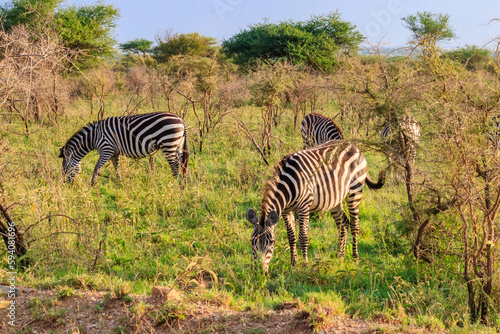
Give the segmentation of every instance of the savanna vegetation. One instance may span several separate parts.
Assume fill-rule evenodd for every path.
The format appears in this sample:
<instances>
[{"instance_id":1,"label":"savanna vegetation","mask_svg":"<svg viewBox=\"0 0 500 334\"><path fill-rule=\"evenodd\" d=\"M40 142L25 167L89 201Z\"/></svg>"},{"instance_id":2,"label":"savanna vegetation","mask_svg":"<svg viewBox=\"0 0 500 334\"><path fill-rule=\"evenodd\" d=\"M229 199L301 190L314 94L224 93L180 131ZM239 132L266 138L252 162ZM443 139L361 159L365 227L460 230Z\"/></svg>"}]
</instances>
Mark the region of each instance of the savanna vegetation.
<instances>
[{"instance_id":1,"label":"savanna vegetation","mask_svg":"<svg viewBox=\"0 0 500 334\"><path fill-rule=\"evenodd\" d=\"M0 228L4 243L0 281L7 286L10 271L17 270L16 285L57 290L59 300L75 294L75 289L110 291L107 298L126 300L127 294L149 294L156 284L182 290L184 298L176 303L130 304L130 314L114 332L153 332L165 323L173 327L189 315L190 303L199 302L254 312L255 317L265 318L268 310L278 310L291 305L305 312L311 331L325 329L338 316L348 316L395 324L394 331L405 332L417 327L425 332L494 333L500 330L499 230L500 190L497 123L490 121L500 113L500 63L497 39L492 52L472 46L446 53L438 44L455 36L445 14L419 13L402 19L412 36L407 46L409 56L389 57L373 46L371 55L360 56L356 51L363 38L354 26L335 13L300 22L263 23L253 26L218 45L214 39L197 33L157 35L156 44L142 38L120 45L128 53L107 57L114 42L107 33L114 26L118 11L111 6L59 8L60 1L15 0L0 8L4 28L0 33ZM265 180L280 157L302 148L299 127L303 116L313 111L335 118L346 138L360 147L367 158L371 177L392 162L387 184L377 192L365 189L360 212L359 261L337 258L338 232L330 214L311 215L309 263L291 267L287 238L282 221L278 223L276 250L267 276L252 259L250 243L251 224L244 219L247 207L259 208ZM58 150L74 132L87 123L108 117L150 112L167 111L181 115L188 125L191 155L186 183L173 179L167 161L158 153L150 160L123 159L119 182L111 165L106 166L95 187L89 184L98 153L92 152L83 161L81 174L71 185L63 182ZM395 141L405 136L397 121L404 115L415 117L422 128L415 163L401 158L394 145L380 140L381 126L391 123ZM35 301L30 309L35 323L53 322L59 314ZM247 46L267 38L276 41L276 50L262 51L268 44ZM15 247L9 249L9 235L14 235ZM97 34L80 34L91 26ZM62 321L56 323L67 330L71 324ZM206 326L205 332L225 330ZM260 51L253 56L242 51ZM95 306L97 316L104 306ZM306 54L309 47L318 53Z\"/></svg>"}]
</instances>

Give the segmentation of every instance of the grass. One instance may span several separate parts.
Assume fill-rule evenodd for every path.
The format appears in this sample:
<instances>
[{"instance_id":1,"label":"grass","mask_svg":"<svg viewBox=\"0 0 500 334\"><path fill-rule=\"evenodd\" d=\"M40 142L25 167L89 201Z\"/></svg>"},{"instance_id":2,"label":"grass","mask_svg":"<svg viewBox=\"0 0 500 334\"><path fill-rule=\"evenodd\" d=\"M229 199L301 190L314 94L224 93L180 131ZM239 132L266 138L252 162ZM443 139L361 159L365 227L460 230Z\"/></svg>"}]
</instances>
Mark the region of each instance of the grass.
<instances>
[{"instance_id":1,"label":"grass","mask_svg":"<svg viewBox=\"0 0 500 334\"><path fill-rule=\"evenodd\" d=\"M7 148L0 159L9 164L13 177L5 180L4 197L21 204L10 213L23 229L31 226L26 237L31 241L29 255L32 266L18 275L18 284L58 290L59 298L75 295L77 289L113 290L115 297L127 300L128 293L149 294L153 285L172 285L175 281L191 300L206 300L238 310L278 309L284 305L293 304L310 313L314 326L326 321L328 317L341 314L368 319L382 318L408 325L417 325L436 331L445 328L458 334L469 328L466 292L460 277L448 273L457 269L417 263L409 252L412 244L402 234L405 211L404 189L392 182L378 192L366 189L360 210L361 233L359 241L360 261L356 262L350 256L349 240L346 259L337 259L338 235L334 221L328 213L311 217L309 263L291 268L288 242L282 221L278 224L275 254L271 262L269 275L265 276L253 262L250 244L251 227L244 217L247 207L259 208L263 186L272 166L267 167L245 136L237 130L229 117L205 138L204 151L191 154L187 184L181 184L172 178L167 162L159 153L154 156L155 169L151 171L148 160L122 159L122 181L118 181L111 163L106 165L95 187L90 186L91 174L98 157L94 151L83 160L81 175L71 184L63 184L58 148L79 128L92 119L81 105L75 105L69 116L56 125L31 125L32 136L24 137L3 130L0 140ZM282 125L275 130L284 143L277 143L270 159L272 163L302 146L299 131ZM174 322L183 318L184 307L168 305L154 313L158 322ZM385 163L383 158L367 151L370 175L374 178ZM245 105L240 111L249 121L259 112ZM22 124L13 119L9 129L20 133ZM133 312L141 314L145 311L136 306ZM6 277L0 270L0 281ZM204 290L193 288L207 286Z\"/></svg>"}]
</instances>

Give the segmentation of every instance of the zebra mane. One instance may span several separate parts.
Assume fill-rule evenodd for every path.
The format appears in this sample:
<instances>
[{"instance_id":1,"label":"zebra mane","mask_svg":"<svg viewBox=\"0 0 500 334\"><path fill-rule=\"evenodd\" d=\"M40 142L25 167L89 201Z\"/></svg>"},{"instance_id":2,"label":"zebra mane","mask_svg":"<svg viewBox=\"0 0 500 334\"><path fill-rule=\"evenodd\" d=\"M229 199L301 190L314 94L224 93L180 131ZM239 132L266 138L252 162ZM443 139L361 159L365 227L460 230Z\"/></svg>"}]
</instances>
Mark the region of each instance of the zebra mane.
<instances>
[{"instance_id":1,"label":"zebra mane","mask_svg":"<svg viewBox=\"0 0 500 334\"><path fill-rule=\"evenodd\" d=\"M65 147L71 142L74 140L75 136L82 132L83 130L90 129L94 128L100 121L93 121L95 122L90 122L85 125L75 132L66 142L63 147Z\"/></svg>"},{"instance_id":2,"label":"zebra mane","mask_svg":"<svg viewBox=\"0 0 500 334\"><path fill-rule=\"evenodd\" d=\"M271 176L267 179L263 192L263 198L262 203L264 203L266 198L272 193L274 192L274 189L279 181L281 173L286 162L290 157L293 154L289 154L285 156L280 160L280 161L274 168ZM263 204L261 207L262 213L261 217L265 216L264 215L264 209Z\"/></svg>"}]
</instances>

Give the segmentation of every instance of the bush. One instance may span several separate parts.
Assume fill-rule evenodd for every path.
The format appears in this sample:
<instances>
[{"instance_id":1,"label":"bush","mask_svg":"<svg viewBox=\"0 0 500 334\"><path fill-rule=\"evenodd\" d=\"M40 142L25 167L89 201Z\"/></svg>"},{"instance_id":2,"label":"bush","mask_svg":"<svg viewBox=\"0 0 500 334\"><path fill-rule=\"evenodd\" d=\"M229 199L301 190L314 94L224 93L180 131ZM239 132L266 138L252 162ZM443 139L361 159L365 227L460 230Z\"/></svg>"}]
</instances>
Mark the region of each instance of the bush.
<instances>
[{"instance_id":1,"label":"bush","mask_svg":"<svg viewBox=\"0 0 500 334\"><path fill-rule=\"evenodd\" d=\"M225 54L233 58L236 63L253 65L258 60L266 60L273 61L284 59L296 64L305 64L323 71L330 71L334 69L337 63L335 55L346 53L355 53L359 45L364 38L354 25L347 21L341 20L340 13L336 12L322 16L314 16L309 20L305 22L283 21L275 24L266 22L252 26L223 42L222 47Z\"/></svg>"},{"instance_id":2,"label":"bush","mask_svg":"<svg viewBox=\"0 0 500 334\"><path fill-rule=\"evenodd\" d=\"M475 45L470 46L468 44L466 47L447 52L442 56L456 61L466 66L466 70L477 70L483 68L485 68L491 59L490 50L482 49Z\"/></svg>"}]
</instances>

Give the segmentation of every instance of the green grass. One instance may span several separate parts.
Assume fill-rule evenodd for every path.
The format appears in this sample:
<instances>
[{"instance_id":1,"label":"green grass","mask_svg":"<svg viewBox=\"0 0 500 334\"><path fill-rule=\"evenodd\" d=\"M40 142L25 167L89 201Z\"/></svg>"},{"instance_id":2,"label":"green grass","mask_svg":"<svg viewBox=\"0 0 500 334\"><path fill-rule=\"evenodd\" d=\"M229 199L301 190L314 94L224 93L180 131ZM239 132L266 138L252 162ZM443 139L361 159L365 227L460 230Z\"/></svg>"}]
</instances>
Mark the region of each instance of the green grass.
<instances>
[{"instance_id":1,"label":"green grass","mask_svg":"<svg viewBox=\"0 0 500 334\"><path fill-rule=\"evenodd\" d=\"M28 255L33 265L18 275L18 284L46 288L58 287L61 297L75 295L75 289L94 289L114 291L116 296L126 297L128 293L150 294L153 285L177 283L192 300L209 300L237 309L275 309L287 303L296 303L319 319L334 314L343 314L370 319L379 316L400 321L404 325L418 325L433 331L444 329L459 333L469 327L466 291L460 277L448 273L459 269L417 263L409 252L412 243L403 234L405 193L403 187L392 182L378 192L366 189L360 211L361 232L359 242L360 262L352 260L349 240L346 259L337 259L338 235L334 221L329 214L314 215L311 220L309 263L291 268L289 247L282 220L277 227L277 242L269 273L266 277L253 262L250 244L251 227L244 217L247 207L259 208L264 183L272 168L265 165L247 138L237 130L229 117L205 138L204 151L191 154L187 185L174 180L166 160L159 153L154 156L155 169L150 171L148 160L122 159L122 180L118 182L112 164L107 164L95 187L90 186L91 174L98 157L94 151L83 160L81 173L72 184L63 184L58 149L72 133L91 120L90 114L77 104L68 116L55 125L31 125L32 136L24 137L3 130L0 139L9 148L1 155L2 163L8 163L12 177L5 180L4 197L21 204L10 213L22 228L32 225L26 237L31 241ZM302 147L299 131L285 124L277 128L276 133L286 145L277 142L269 160L273 164L286 154ZM183 308L164 307L156 314L160 323L183 318ZM375 178L386 160L374 153L366 152L370 175ZM246 106L238 111L250 122L259 116L259 110ZM19 132L23 125L15 120L9 129ZM181 280L177 280L194 263L199 263ZM194 119L187 119L193 134L196 128ZM203 282L209 282L206 290L194 289ZM282 123L290 124L286 116Z\"/></svg>"}]
</instances>

